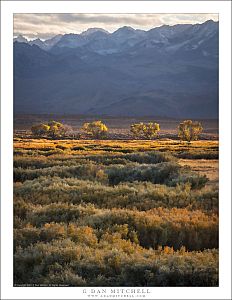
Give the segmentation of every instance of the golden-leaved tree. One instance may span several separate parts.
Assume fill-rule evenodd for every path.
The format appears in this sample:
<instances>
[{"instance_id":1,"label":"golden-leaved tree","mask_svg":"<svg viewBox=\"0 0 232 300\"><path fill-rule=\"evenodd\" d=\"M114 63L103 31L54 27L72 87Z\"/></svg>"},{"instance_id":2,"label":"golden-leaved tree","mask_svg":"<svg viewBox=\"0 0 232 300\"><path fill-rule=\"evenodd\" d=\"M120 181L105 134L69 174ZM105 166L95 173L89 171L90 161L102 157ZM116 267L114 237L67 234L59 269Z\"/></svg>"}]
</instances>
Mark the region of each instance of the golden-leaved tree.
<instances>
[{"instance_id":1,"label":"golden-leaved tree","mask_svg":"<svg viewBox=\"0 0 232 300\"><path fill-rule=\"evenodd\" d=\"M151 139L157 136L158 132L160 131L160 127L158 123L153 122L145 123L139 122L141 123L132 124L130 130L134 137L139 138Z\"/></svg>"},{"instance_id":2,"label":"golden-leaved tree","mask_svg":"<svg viewBox=\"0 0 232 300\"><path fill-rule=\"evenodd\" d=\"M42 123L35 125L32 126L31 129L33 135L40 137L45 136L53 138L66 136L67 133L72 131L72 128L69 126L56 121L50 121L47 123Z\"/></svg>"},{"instance_id":3,"label":"golden-leaved tree","mask_svg":"<svg viewBox=\"0 0 232 300\"><path fill-rule=\"evenodd\" d=\"M107 134L108 130L107 126L101 121L95 121L88 123L84 123L82 127L82 131L86 133L88 135L94 138L98 138L97 139L101 138L105 138Z\"/></svg>"},{"instance_id":4,"label":"golden-leaved tree","mask_svg":"<svg viewBox=\"0 0 232 300\"><path fill-rule=\"evenodd\" d=\"M183 141L186 141L190 143L191 141L198 140L199 136L203 129L203 128L200 122L196 121L194 122L191 120L185 120L179 124L178 130L178 134L179 138Z\"/></svg>"}]
</instances>

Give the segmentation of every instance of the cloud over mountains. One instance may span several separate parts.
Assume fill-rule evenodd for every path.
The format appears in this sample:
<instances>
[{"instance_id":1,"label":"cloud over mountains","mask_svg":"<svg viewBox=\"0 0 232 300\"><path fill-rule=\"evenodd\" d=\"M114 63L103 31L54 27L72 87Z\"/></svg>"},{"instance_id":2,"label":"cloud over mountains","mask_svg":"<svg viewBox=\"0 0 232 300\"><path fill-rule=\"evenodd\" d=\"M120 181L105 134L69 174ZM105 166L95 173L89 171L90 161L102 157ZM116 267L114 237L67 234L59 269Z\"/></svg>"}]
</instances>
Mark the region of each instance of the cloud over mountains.
<instances>
[{"instance_id":1,"label":"cloud over mountains","mask_svg":"<svg viewBox=\"0 0 232 300\"><path fill-rule=\"evenodd\" d=\"M80 33L91 27L100 27L105 29L110 32L112 32L125 25L146 30L159 26L164 25L187 24L191 24L202 23L210 19L218 21L218 14L76 14L68 13L50 14L48 13L44 14L38 13L34 14L28 13L30 14L14 14L14 35L17 36L21 34L31 39L39 38L42 39L46 39L58 34L73 33Z\"/></svg>"}]
</instances>

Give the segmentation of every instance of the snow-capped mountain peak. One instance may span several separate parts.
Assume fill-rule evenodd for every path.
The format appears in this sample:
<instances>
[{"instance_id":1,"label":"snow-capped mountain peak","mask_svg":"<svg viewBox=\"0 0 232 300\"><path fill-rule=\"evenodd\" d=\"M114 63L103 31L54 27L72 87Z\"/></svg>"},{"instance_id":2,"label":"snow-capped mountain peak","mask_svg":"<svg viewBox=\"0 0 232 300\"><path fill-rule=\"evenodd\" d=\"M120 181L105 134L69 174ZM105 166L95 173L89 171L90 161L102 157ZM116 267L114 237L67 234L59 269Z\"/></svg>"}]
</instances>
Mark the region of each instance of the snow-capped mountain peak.
<instances>
[{"instance_id":1,"label":"snow-capped mountain peak","mask_svg":"<svg viewBox=\"0 0 232 300\"><path fill-rule=\"evenodd\" d=\"M28 40L22 35L18 35L18 36L14 38L14 42L16 42L16 41L20 43L28 43Z\"/></svg>"},{"instance_id":2,"label":"snow-capped mountain peak","mask_svg":"<svg viewBox=\"0 0 232 300\"><path fill-rule=\"evenodd\" d=\"M97 32L101 32L107 34L109 34L109 32L101 28L91 28L87 29L88 30L82 32L81 35L87 36Z\"/></svg>"}]
</instances>

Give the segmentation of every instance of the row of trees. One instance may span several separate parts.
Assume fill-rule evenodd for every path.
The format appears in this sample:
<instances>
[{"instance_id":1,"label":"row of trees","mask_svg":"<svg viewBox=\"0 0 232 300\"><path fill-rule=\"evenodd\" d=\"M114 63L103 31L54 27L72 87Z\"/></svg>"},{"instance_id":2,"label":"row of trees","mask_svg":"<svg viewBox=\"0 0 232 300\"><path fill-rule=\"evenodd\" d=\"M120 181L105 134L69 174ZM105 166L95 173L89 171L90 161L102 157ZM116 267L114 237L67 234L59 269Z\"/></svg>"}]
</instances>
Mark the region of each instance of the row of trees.
<instances>
[{"instance_id":1,"label":"row of trees","mask_svg":"<svg viewBox=\"0 0 232 300\"><path fill-rule=\"evenodd\" d=\"M51 121L45 124L43 123L32 126L31 130L33 135L40 137L43 136L47 136L53 138L59 137L63 137L69 134L73 131L71 127L55 121ZM179 124L178 129L178 137L182 140L190 142L198 139L201 132L202 132L203 128L200 122L194 122L191 120L185 120ZM150 139L156 138L160 130L160 124L153 122L146 123L140 122L140 123L131 124L130 131L135 138ZM81 129L84 133L91 137L98 139L105 138L108 131L108 127L101 121L92 121L94 122L84 123Z\"/></svg>"}]
</instances>

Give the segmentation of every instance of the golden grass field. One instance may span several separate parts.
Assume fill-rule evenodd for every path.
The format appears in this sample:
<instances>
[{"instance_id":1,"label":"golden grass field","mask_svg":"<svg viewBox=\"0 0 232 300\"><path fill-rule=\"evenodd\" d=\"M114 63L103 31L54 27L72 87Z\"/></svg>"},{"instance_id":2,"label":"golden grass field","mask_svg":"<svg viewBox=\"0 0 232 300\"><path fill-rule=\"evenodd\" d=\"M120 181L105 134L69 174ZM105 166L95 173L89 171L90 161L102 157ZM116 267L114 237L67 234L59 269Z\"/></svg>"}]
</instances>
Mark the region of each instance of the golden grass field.
<instances>
[{"instance_id":1,"label":"golden grass field","mask_svg":"<svg viewBox=\"0 0 232 300\"><path fill-rule=\"evenodd\" d=\"M183 151L200 151L205 152L212 151L217 152L219 144L217 140L210 141L206 140L202 141L193 141L190 143L173 140L169 139L159 140L97 140L59 140L37 139L26 139L14 138L14 149L40 149L47 148L54 149L60 146L66 147L65 151L70 153L72 153L73 147L82 147L86 149L80 149L78 153L83 154L90 152L99 153L101 153L97 151L117 152L130 150L135 151L149 151L153 150L162 151L174 152Z\"/></svg>"}]
</instances>

